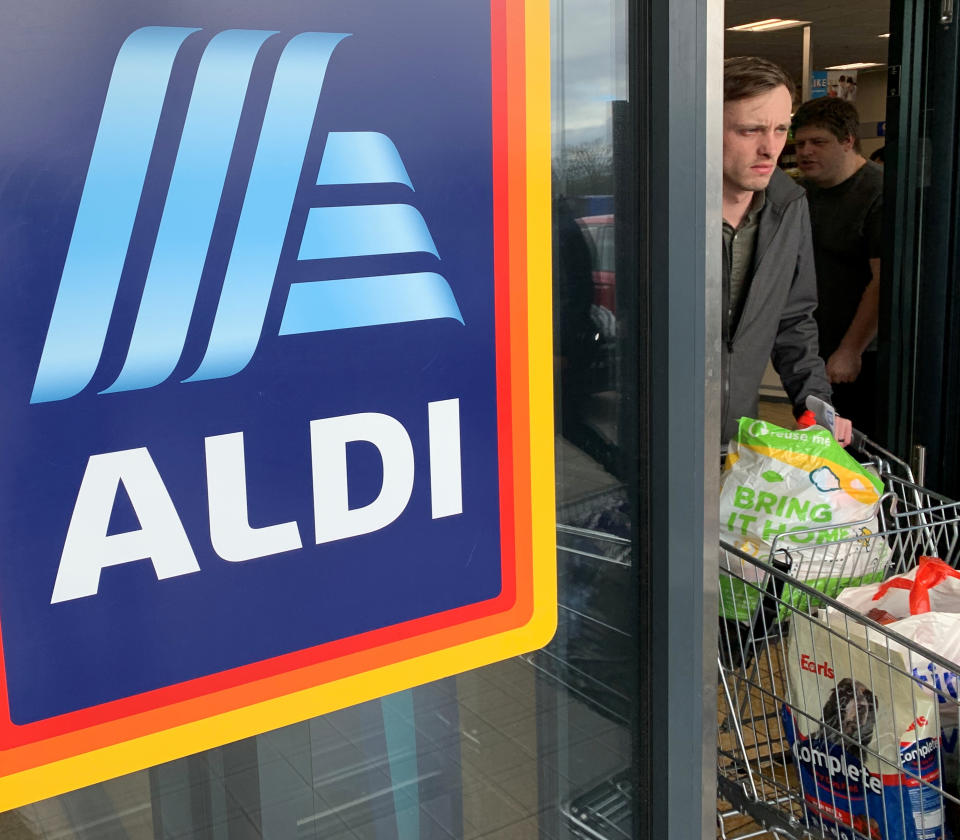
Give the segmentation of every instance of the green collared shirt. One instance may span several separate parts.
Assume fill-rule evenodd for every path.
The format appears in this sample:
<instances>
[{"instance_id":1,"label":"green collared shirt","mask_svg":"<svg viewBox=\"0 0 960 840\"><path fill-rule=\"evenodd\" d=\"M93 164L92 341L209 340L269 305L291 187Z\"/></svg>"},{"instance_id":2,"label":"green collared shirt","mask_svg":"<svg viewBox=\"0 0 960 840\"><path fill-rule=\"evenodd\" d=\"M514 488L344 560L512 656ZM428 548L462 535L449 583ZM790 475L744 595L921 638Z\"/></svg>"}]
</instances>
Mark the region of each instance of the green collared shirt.
<instances>
[{"instance_id":1,"label":"green collared shirt","mask_svg":"<svg viewBox=\"0 0 960 840\"><path fill-rule=\"evenodd\" d=\"M723 274L728 290L726 317L730 335L732 334L742 308L742 304L749 286L749 273L751 269L755 251L760 212L765 204L765 190L755 192L746 214L738 227L734 228L724 220L723 225L724 258Z\"/></svg>"}]
</instances>

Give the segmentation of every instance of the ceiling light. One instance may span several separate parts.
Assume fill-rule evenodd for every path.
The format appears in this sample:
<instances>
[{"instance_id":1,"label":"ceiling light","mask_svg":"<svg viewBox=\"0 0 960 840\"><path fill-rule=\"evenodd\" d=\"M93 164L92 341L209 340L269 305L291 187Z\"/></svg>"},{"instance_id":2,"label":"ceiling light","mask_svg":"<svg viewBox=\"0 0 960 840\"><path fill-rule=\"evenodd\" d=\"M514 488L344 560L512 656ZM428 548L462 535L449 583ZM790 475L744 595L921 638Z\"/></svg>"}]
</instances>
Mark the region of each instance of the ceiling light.
<instances>
[{"instance_id":1,"label":"ceiling light","mask_svg":"<svg viewBox=\"0 0 960 840\"><path fill-rule=\"evenodd\" d=\"M856 70L884 66L880 63L874 62L858 62L831 66L824 69L828 70Z\"/></svg>"},{"instance_id":2,"label":"ceiling light","mask_svg":"<svg viewBox=\"0 0 960 840\"><path fill-rule=\"evenodd\" d=\"M727 31L763 32L797 27L807 25L810 21L791 19L771 18L755 22L729 27Z\"/></svg>"},{"instance_id":3,"label":"ceiling light","mask_svg":"<svg viewBox=\"0 0 960 840\"><path fill-rule=\"evenodd\" d=\"M884 33L886 34L881 34L876 37L882 38L886 38L889 39L890 37L890 33Z\"/></svg>"}]
</instances>

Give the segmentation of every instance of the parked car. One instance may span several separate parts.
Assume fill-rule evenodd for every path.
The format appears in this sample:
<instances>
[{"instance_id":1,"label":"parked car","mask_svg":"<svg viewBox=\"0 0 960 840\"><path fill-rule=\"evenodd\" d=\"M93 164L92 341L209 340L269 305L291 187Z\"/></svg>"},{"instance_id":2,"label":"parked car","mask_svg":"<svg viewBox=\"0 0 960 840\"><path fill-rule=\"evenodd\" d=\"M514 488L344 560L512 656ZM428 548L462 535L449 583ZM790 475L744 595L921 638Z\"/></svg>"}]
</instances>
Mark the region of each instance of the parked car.
<instances>
[{"instance_id":1,"label":"parked car","mask_svg":"<svg viewBox=\"0 0 960 840\"><path fill-rule=\"evenodd\" d=\"M604 308L611 313L616 314L615 265L615 230L613 214L580 217L576 220L586 237L591 253L593 268L592 273L594 290L593 303Z\"/></svg>"}]
</instances>

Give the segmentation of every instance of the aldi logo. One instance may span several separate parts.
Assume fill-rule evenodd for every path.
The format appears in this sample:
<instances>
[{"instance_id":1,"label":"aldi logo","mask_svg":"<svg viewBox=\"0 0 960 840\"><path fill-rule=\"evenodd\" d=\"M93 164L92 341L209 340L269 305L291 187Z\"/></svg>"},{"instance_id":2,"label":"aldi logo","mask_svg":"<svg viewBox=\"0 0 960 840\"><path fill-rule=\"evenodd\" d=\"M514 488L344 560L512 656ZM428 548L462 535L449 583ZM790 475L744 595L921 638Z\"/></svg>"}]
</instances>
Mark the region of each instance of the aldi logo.
<instances>
[{"instance_id":1,"label":"aldi logo","mask_svg":"<svg viewBox=\"0 0 960 840\"><path fill-rule=\"evenodd\" d=\"M75 396L92 380L101 359L175 58L194 28L145 26L128 37L119 51L110 83L31 401L42 402ZM254 63L266 40L277 32L232 30L216 34L203 48L126 359L118 377L103 393L150 387L165 381L180 360L205 264ZM290 38L279 56L205 354L188 382L230 376L247 366L259 341L326 72L334 51L346 35L310 32ZM292 285L280 326L280 335L443 317L462 318L447 282L433 271L398 275L331 279ZM310 208L297 257L306 260L421 252L440 257L422 215L408 203ZM398 183L413 188L396 148L385 134L366 132L328 132L316 183L323 185Z\"/></svg>"},{"instance_id":2,"label":"aldi logo","mask_svg":"<svg viewBox=\"0 0 960 840\"><path fill-rule=\"evenodd\" d=\"M240 12L227 2L205 5L203 22L156 19L152 3L106 3L85 41L67 9L53 27L24 18L2 36L17 44L26 85L8 84L0 93L18 128L1 137L6 255L0 382L7 398L1 421L10 447L0 472L0 809L6 809L537 648L549 641L556 618L553 518L547 6L545 0L392 3L372 1L315 13L283 1Z\"/></svg>"}]
</instances>

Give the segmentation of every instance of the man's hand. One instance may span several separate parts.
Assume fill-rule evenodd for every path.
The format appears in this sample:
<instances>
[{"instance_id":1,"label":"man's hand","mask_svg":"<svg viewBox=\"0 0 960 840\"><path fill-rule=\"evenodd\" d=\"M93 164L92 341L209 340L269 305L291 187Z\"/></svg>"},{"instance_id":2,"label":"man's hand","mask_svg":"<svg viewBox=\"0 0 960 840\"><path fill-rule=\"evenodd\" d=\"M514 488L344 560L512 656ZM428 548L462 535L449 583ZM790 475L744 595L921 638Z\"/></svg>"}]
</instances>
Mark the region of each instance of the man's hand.
<instances>
[{"instance_id":1,"label":"man's hand","mask_svg":"<svg viewBox=\"0 0 960 840\"><path fill-rule=\"evenodd\" d=\"M835 419L834 436L838 443L843 447L848 446L852 440L852 422L848 419L843 418L838 415Z\"/></svg>"},{"instance_id":2,"label":"man's hand","mask_svg":"<svg viewBox=\"0 0 960 840\"><path fill-rule=\"evenodd\" d=\"M842 346L831 355L826 364L826 373L830 383L847 383L854 382L860 374L862 362L860 353L844 349Z\"/></svg>"}]
</instances>

